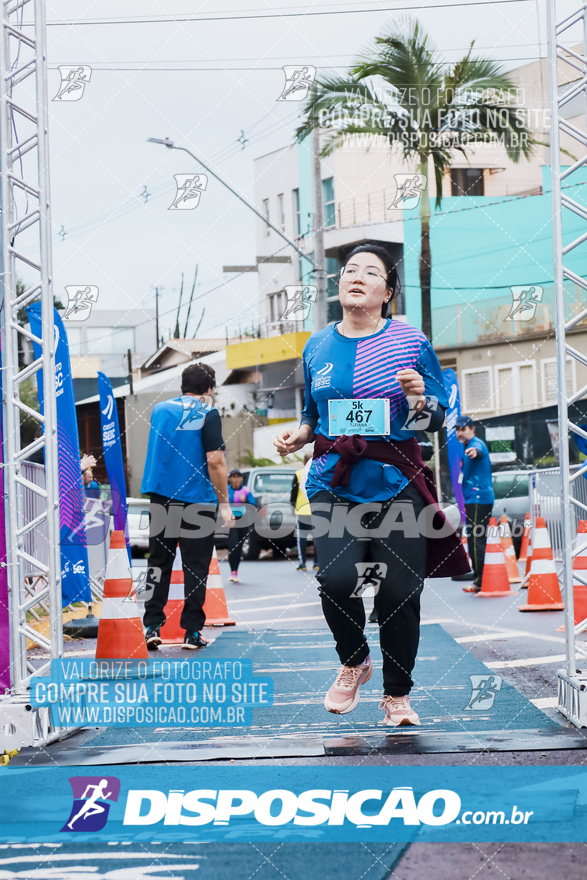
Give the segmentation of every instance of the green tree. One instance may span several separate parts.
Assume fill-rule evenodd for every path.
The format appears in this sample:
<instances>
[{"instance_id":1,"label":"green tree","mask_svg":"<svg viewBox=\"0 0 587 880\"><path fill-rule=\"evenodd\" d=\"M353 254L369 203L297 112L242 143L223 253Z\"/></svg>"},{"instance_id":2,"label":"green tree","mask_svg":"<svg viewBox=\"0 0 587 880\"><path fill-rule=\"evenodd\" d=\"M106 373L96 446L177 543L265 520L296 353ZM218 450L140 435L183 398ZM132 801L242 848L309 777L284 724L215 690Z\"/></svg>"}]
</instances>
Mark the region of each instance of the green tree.
<instances>
[{"instance_id":1,"label":"green tree","mask_svg":"<svg viewBox=\"0 0 587 880\"><path fill-rule=\"evenodd\" d=\"M400 149L408 170L415 169L427 178L430 161L433 167L436 185L436 208L441 206L443 176L453 162L455 151L467 156L469 146L476 141L501 139L511 161L518 162L522 156L529 158L536 144L515 101L516 90L513 82L493 60L473 56L473 43L465 56L457 63L445 63L419 22L399 19L355 60L347 76L318 79L304 109L305 117L297 132L298 140L303 140L314 128L331 129L322 152L323 156L331 154L349 134L383 136L391 149ZM431 296L430 204L427 181L420 202L421 244L419 268L422 308L422 330L432 340Z\"/></svg>"}]
</instances>

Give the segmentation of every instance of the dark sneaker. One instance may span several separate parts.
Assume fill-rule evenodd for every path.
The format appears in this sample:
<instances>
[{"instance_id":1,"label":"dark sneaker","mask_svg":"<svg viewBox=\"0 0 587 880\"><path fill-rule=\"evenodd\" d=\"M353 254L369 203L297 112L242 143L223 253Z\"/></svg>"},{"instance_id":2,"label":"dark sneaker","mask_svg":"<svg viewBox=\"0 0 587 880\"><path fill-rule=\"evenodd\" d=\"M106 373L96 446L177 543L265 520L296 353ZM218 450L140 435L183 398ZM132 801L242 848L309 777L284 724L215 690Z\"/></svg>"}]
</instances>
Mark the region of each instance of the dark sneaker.
<instances>
[{"instance_id":1,"label":"dark sneaker","mask_svg":"<svg viewBox=\"0 0 587 880\"><path fill-rule=\"evenodd\" d=\"M305 564L301 563L300 563L297 568L296 570L299 571L305 571L307 570L307 566Z\"/></svg>"},{"instance_id":2,"label":"dark sneaker","mask_svg":"<svg viewBox=\"0 0 587 880\"><path fill-rule=\"evenodd\" d=\"M202 638L199 632L190 633L186 631L182 648L188 650L195 650L206 647L209 642Z\"/></svg>"},{"instance_id":3,"label":"dark sneaker","mask_svg":"<svg viewBox=\"0 0 587 880\"><path fill-rule=\"evenodd\" d=\"M160 627L150 627L146 634L146 642L148 650L153 651L158 650L158 649L162 642L160 635Z\"/></svg>"},{"instance_id":4,"label":"dark sneaker","mask_svg":"<svg viewBox=\"0 0 587 880\"><path fill-rule=\"evenodd\" d=\"M371 612L369 616L368 621L370 623L377 623L379 619L378 616L378 612L376 608L374 607Z\"/></svg>"}]
</instances>

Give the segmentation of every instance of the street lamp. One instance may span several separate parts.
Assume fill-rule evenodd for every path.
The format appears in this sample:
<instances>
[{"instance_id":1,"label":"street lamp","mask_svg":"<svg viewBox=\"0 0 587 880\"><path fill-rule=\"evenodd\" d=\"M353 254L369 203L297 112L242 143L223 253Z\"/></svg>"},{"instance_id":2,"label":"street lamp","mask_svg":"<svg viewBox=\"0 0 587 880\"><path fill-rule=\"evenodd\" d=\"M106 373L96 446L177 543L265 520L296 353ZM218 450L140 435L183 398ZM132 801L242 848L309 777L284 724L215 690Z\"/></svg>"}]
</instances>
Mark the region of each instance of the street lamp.
<instances>
[{"instance_id":1,"label":"street lamp","mask_svg":"<svg viewBox=\"0 0 587 880\"><path fill-rule=\"evenodd\" d=\"M291 239L266 216L259 211L243 196L239 193L215 172L189 150L184 147L176 146L173 141L168 138L161 139L155 138L148 138L147 142L163 145L170 149L181 150L187 153L205 169L260 218L263 222L269 226L297 252L302 257L309 261L313 268L314 272L325 271L315 263L313 259L309 256Z\"/></svg>"}]
</instances>

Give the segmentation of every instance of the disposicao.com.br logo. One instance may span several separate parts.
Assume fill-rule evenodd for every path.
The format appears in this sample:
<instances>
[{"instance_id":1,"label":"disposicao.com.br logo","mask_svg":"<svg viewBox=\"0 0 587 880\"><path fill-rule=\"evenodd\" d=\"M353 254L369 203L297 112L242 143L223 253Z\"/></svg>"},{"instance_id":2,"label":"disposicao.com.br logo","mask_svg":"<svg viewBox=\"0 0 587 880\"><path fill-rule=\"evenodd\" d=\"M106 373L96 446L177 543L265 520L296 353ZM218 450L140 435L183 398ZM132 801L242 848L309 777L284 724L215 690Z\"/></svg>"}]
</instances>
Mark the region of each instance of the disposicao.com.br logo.
<instances>
[{"instance_id":1,"label":"disposicao.com.br logo","mask_svg":"<svg viewBox=\"0 0 587 880\"><path fill-rule=\"evenodd\" d=\"M366 789L351 793L347 790L312 789L297 794L287 789L272 789L259 794L249 790L170 790L167 794L159 790L129 790L123 822L124 826L147 826L162 822L166 826L182 825L189 826L228 826L233 819L252 818L262 826L278 826L290 823L299 826L340 826L348 822L360 828L389 825L392 820L401 820L405 826L460 824L461 797L453 790L439 789L426 792L417 798L411 786L394 787L389 793L375 789ZM465 811L462 816L462 824L527 824L531 812L522 813L514 806L509 819L504 811Z\"/></svg>"},{"instance_id":2,"label":"disposicao.com.br logo","mask_svg":"<svg viewBox=\"0 0 587 880\"><path fill-rule=\"evenodd\" d=\"M108 819L111 802L117 802L120 792L121 784L119 778L106 776L87 777L73 777L69 779L74 799L69 817L61 830L63 832L97 832L104 828Z\"/></svg>"}]
</instances>

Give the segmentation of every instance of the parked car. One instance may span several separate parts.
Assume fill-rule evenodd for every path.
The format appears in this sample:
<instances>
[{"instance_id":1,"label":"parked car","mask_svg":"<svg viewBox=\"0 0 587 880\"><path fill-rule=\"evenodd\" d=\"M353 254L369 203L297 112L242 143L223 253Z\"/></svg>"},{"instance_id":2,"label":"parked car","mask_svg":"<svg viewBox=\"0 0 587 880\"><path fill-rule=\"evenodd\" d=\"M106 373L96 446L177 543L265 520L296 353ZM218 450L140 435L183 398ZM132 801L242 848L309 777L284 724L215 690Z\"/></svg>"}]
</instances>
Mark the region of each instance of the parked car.
<instances>
[{"instance_id":1,"label":"parked car","mask_svg":"<svg viewBox=\"0 0 587 880\"><path fill-rule=\"evenodd\" d=\"M295 532L296 520L295 513L290 501L291 492L295 473L302 465L295 466L276 466L257 467L242 471L244 482L250 489L255 499L258 512L254 526L243 544L243 555L245 559L254 560L258 558L262 549L273 549L277 554L297 545ZM227 546L228 529L217 525L215 540L217 546Z\"/></svg>"},{"instance_id":2,"label":"parked car","mask_svg":"<svg viewBox=\"0 0 587 880\"><path fill-rule=\"evenodd\" d=\"M530 511L529 484L529 470L513 470L494 471L492 478L495 500L492 515L498 519L505 514L509 522L515 549L518 554L523 532L523 526L526 513Z\"/></svg>"},{"instance_id":3,"label":"parked car","mask_svg":"<svg viewBox=\"0 0 587 880\"><path fill-rule=\"evenodd\" d=\"M129 539L132 554L138 556L143 556L148 549L149 543L149 499L131 498L127 498Z\"/></svg>"}]
</instances>

